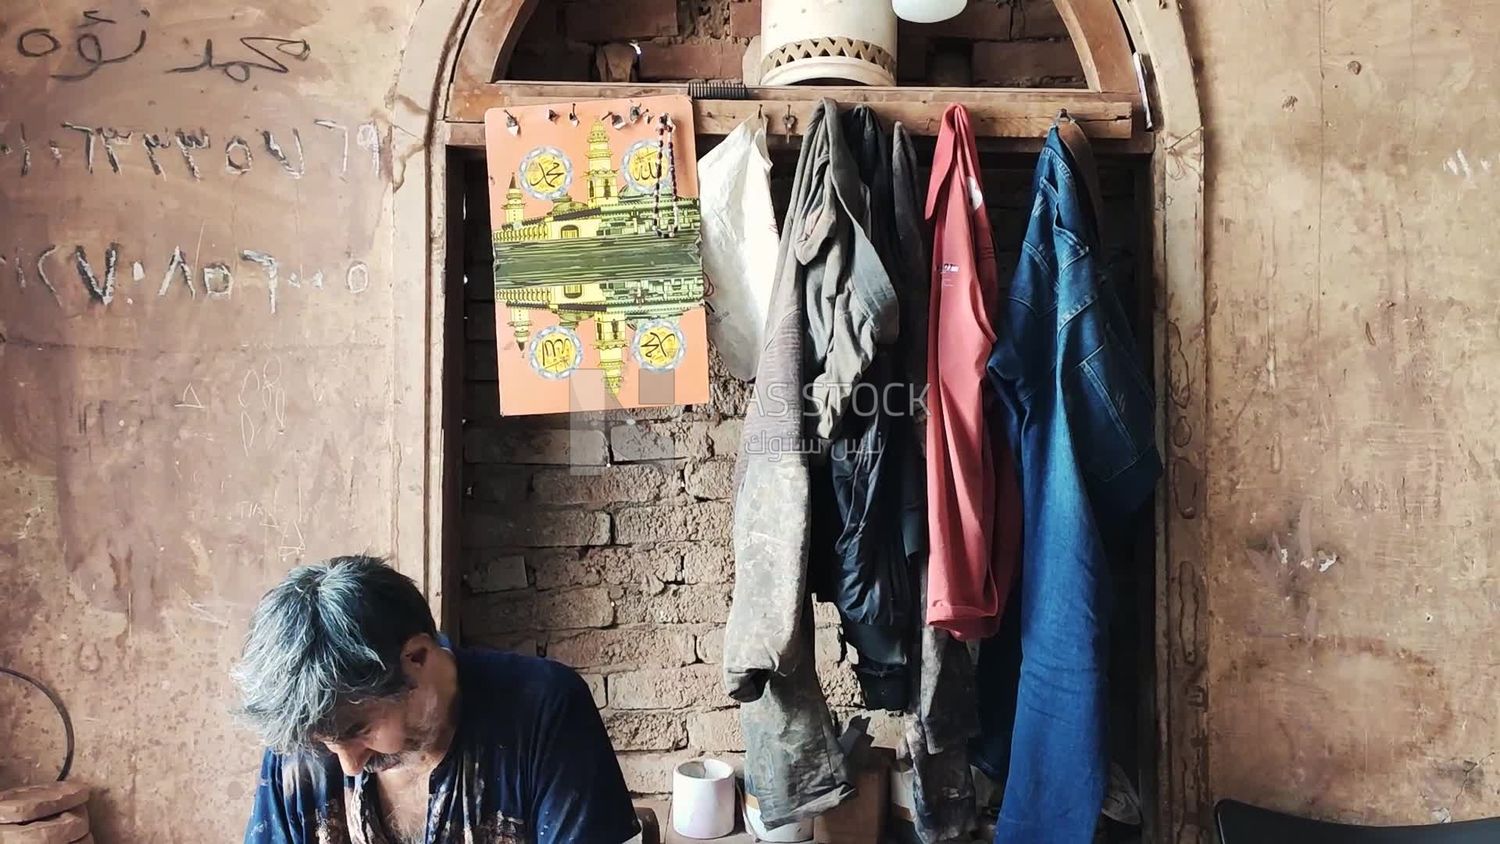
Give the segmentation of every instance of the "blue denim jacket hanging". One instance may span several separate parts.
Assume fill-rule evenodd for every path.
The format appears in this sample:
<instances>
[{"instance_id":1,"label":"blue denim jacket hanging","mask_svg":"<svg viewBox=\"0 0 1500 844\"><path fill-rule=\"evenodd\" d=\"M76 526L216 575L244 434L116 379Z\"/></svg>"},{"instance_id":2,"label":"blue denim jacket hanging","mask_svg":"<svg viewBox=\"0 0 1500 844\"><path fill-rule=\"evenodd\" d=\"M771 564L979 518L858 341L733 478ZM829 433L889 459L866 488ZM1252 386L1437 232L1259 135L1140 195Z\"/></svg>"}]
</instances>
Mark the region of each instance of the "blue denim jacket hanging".
<instances>
[{"instance_id":1,"label":"blue denim jacket hanging","mask_svg":"<svg viewBox=\"0 0 1500 844\"><path fill-rule=\"evenodd\" d=\"M985 736L977 743L976 763L1006 781L996 844L1088 844L1094 834L1108 777L1104 744L1109 586L1105 541L1149 500L1162 468L1153 433L1154 398L1131 335L1128 319L1112 288L1099 282L1097 226L1082 175L1055 128L1049 134L1035 172L1031 215L1020 261L1009 290L1003 293L998 338L987 367L1000 401L1002 421L1018 463L1024 508L1019 615L1007 627L1020 630L1019 673L1011 665L1013 697L996 713L997 701L987 701ZM984 659L980 674L1006 669ZM993 688L995 676L979 680Z\"/></svg>"}]
</instances>

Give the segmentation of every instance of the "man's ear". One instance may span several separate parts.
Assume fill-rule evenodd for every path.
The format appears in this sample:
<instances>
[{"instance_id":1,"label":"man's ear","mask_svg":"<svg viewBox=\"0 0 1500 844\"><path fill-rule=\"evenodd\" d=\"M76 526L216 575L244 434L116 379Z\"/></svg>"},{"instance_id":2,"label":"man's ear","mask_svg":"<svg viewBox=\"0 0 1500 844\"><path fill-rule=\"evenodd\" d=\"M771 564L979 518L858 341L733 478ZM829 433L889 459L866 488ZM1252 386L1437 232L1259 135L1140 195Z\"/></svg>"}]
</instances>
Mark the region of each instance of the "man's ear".
<instances>
[{"instance_id":1,"label":"man's ear","mask_svg":"<svg viewBox=\"0 0 1500 844\"><path fill-rule=\"evenodd\" d=\"M436 641L426 634L417 634L408 639L403 645L401 659L403 667L408 674L417 674L423 671L431 662L437 647Z\"/></svg>"}]
</instances>

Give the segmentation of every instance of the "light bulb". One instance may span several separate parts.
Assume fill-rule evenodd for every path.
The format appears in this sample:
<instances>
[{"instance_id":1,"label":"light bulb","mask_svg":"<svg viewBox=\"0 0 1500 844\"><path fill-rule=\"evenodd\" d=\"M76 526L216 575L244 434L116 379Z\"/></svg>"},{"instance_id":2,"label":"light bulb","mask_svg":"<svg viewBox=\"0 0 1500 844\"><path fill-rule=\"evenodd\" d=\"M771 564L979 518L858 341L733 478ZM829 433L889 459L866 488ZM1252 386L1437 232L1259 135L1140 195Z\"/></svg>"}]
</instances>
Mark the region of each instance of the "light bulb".
<instances>
[{"instance_id":1,"label":"light bulb","mask_svg":"<svg viewBox=\"0 0 1500 844\"><path fill-rule=\"evenodd\" d=\"M935 23L955 17L965 10L966 0L892 0L892 5L896 15L903 20L915 23Z\"/></svg>"}]
</instances>

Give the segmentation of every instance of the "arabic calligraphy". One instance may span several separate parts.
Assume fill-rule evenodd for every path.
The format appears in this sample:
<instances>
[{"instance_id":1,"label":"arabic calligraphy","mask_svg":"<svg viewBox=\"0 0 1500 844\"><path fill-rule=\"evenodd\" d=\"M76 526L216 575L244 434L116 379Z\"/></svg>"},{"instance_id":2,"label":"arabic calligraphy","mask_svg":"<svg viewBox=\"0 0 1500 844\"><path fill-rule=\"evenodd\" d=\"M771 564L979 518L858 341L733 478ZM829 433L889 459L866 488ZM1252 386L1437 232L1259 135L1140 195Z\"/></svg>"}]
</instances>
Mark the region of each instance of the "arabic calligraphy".
<instances>
[{"instance_id":1,"label":"arabic calligraphy","mask_svg":"<svg viewBox=\"0 0 1500 844\"><path fill-rule=\"evenodd\" d=\"M310 43L304 39L289 39L265 36L246 36L238 39L242 46L261 57L262 61L242 60L216 62L214 56L214 41L206 38L201 61L195 65L170 68L167 73L191 73L206 69L222 71L226 77L238 83L244 83L250 78L253 68L286 75L291 68L267 49L295 61L305 61L311 53Z\"/></svg>"},{"instance_id":2,"label":"arabic calligraphy","mask_svg":"<svg viewBox=\"0 0 1500 844\"><path fill-rule=\"evenodd\" d=\"M63 81L77 81L89 78L104 66L128 61L144 49L147 42L147 32L143 22L132 49L114 56L106 57L104 42L95 30L101 25L108 27L118 25L118 21L103 16L96 9L82 12L83 22L75 26L74 51L85 67L81 71L52 73L51 78ZM21 56L31 59L44 58L62 50L62 41L49 28L39 27L23 31L16 39L16 50ZM139 10L142 18L150 18L149 10Z\"/></svg>"},{"instance_id":3,"label":"arabic calligraphy","mask_svg":"<svg viewBox=\"0 0 1500 844\"><path fill-rule=\"evenodd\" d=\"M16 52L25 59L38 60L58 55L71 55L73 59L49 75L55 80L74 82L89 78L106 66L127 62L143 52L147 46L150 11L141 9L138 16L129 16L141 29L131 34L128 24L92 9L81 12L81 21L72 27L72 52L65 48L66 39L47 27L34 27L21 32L14 42ZM290 73L292 62L305 62L311 54L311 45L307 40L264 35L238 37L239 46L250 54L243 58L222 59L216 55L214 38L205 38L200 59L196 63L169 67L162 72L172 74L218 71L236 83L247 83L255 71L282 74Z\"/></svg>"}]
</instances>

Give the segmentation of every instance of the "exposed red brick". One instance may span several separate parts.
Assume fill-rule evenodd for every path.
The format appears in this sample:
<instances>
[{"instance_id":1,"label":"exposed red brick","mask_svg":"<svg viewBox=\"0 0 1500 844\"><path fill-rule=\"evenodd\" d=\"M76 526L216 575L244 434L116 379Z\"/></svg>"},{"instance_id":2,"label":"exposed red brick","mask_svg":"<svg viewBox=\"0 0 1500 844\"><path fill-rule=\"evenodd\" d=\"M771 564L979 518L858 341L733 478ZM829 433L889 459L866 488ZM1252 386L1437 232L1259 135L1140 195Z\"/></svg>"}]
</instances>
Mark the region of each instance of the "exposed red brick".
<instances>
[{"instance_id":1,"label":"exposed red brick","mask_svg":"<svg viewBox=\"0 0 1500 844\"><path fill-rule=\"evenodd\" d=\"M761 33L761 0L749 0L742 2L737 1L730 5L729 26L728 36L736 38L751 38Z\"/></svg>"},{"instance_id":2,"label":"exposed red brick","mask_svg":"<svg viewBox=\"0 0 1500 844\"><path fill-rule=\"evenodd\" d=\"M716 41L700 41L687 43L669 44L650 43L642 45L643 51L640 68L641 79L648 81L707 79L739 79L742 75L742 58L746 46L734 42Z\"/></svg>"},{"instance_id":3,"label":"exposed red brick","mask_svg":"<svg viewBox=\"0 0 1500 844\"><path fill-rule=\"evenodd\" d=\"M1029 86L1044 82L1055 84L1075 81L1081 84L1083 72L1076 53L1069 41L1026 41L1022 42L983 42L975 44L973 60L975 84L983 86Z\"/></svg>"},{"instance_id":4,"label":"exposed red brick","mask_svg":"<svg viewBox=\"0 0 1500 844\"><path fill-rule=\"evenodd\" d=\"M564 11L564 28L569 38L585 42L598 43L634 38L652 38L678 35L677 0L584 0L568 4Z\"/></svg>"}]
</instances>

